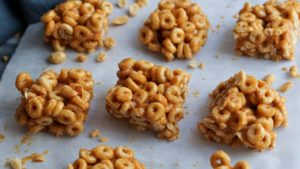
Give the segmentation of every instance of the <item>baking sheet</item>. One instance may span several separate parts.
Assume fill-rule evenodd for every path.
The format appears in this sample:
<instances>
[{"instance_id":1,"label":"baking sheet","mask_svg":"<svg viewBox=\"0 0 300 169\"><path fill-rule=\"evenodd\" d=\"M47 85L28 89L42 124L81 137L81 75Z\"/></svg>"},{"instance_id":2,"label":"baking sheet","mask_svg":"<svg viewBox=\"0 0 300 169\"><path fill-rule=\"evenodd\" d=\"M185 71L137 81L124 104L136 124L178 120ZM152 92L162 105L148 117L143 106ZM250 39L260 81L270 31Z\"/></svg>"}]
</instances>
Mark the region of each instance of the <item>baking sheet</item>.
<instances>
[{"instance_id":1,"label":"baking sheet","mask_svg":"<svg viewBox=\"0 0 300 169\"><path fill-rule=\"evenodd\" d=\"M245 0L213 0L198 0L197 3L201 5L203 10L208 16L212 26L209 36L207 44L195 58L198 62L202 62L207 66L204 70L187 68L189 61L176 60L172 62L165 62L161 55L147 51L137 40L138 30L150 13L156 6L159 0L151 0L148 5L139 12L137 16L129 20L128 24L118 27L110 27L108 36L114 37L117 41L116 47L107 52L108 58L104 63L95 63L95 57L102 49L90 54L87 63L75 63L76 52L67 49L68 60L61 65L51 65L46 62L48 55L52 52L51 47L44 43L42 37L43 27L40 23L29 26L16 52L4 72L0 86L0 132L6 136L4 142L0 144L0 169L4 165L6 158L15 156L20 157L36 152L42 152L49 149L49 153L46 157L47 161L39 164L28 164L27 168L33 168L56 169L63 168L78 157L79 148L92 148L101 143L88 137L89 132L96 128L100 129L101 135L109 138L109 142L103 143L111 146L126 145L134 149L137 157L150 169L191 169L196 168L209 169L209 157L216 149L223 149L231 156L234 163L238 160L248 160L253 169L299 169L300 140L299 105L300 80L289 78L286 72L281 71L281 67L288 67L295 64L299 66L299 44L296 50L296 57L295 61L274 62L266 60L234 56L233 48L234 44L231 31L235 22L233 16L242 7ZM283 95L287 98L287 106L289 113L289 126L285 129L277 129L278 138L276 148L270 151L258 152L244 148L238 148L234 149L225 145L206 142L197 131L196 126L199 120L209 113L207 106L209 102L208 95L216 86L219 82L227 79L235 73L242 69L258 78L263 78L266 74L273 73L277 78L273 85L276 89L283 83L290 79L294 82L294 88ZM115 119L105 111L105 93L116 81L117 63L126 57L131 57L135 59L145 59L164 66L186 69L192 76L189 86L190 92L186 102L187 114L180 124L181 138L173 142L167 142L156 138L153 132L136 132L126 121ZM35 78L45 69L59 70L66 67L80 67L92 71L96 82L102 82L94 86L94 96L89 113L89 117L85 125L85 131L77 137L67 137L57 138L47 132L31 136L31 145L25 144L20 146L20 152L16 153L21 138L26 134L26 130L17 125L14 119L14 113L20 101L20 95L14 87L15 78L20 71L27 71ZM110 18L122 15L127 11L124 9L115 8ZM251 0L252 4L263 3L263 0ZM193 93L198 91L200 94L197 98ZM218 31L216 26L221 25ZM216 55L221 57L217 60ZM116 0L111 1L116 4Z\"/></svg>"}]
</instances>

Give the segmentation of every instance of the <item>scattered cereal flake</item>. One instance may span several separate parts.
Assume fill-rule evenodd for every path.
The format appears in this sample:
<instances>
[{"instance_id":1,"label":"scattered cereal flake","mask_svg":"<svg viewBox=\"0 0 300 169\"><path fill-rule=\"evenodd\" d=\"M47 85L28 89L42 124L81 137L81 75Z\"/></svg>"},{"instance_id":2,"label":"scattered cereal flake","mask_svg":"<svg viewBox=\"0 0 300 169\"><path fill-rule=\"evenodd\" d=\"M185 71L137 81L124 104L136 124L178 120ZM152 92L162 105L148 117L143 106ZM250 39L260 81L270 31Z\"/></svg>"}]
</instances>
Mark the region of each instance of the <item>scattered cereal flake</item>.
<instances>
[{"instance_id":1,"label":"scattered cereal flake","mask_svg":"<svg viewBox=\"0 0 300 169\"><path fill-rule=\"evenodd\" d=\"M127 15L122 15L124 16L120 16L114 19L113 19L111 23L116 26L123 25L127 23L128 23L128 21L129 19Z\"/></svg>"},{"instance_id":2,"label":"scattered cereal flake","mask_svg":"<svg viewBox=\"0 0 300 169\"><path fill-rule=\"evenodd\" d=\"M282 67L281 71L282 70L283 71L287 71L287 68L286 67Z\"/></svg>"},{"instance_id":3,"label":"scattered cereal flake","mask_svg":"<svg viewBox=\"0 0 300 169\"><path fill-rule=\"evenodd\" d=\"M118 0L118 7L120 8L124 8L126 5L127 0Z\"/></svg>"},{"instance_id":4,"label":"scattered cereal flake","mask_svg":"<svg viewBox=\"0 0 300 169\"><path fill-rule=\"evenodd\" d=\"M217 24L216 28L218 29L216 30L219 30L221 26L220 24Z\"/></svg>"},{"instance_id":5,"label":"scattered cereal flake","mask_svg":"<svg viewBox=\"0 0 300 169\"><path fill-rule=\"evenodd\" d=\"M197 67L199 63L195 60L193 60L189 63L189 67L193 69Z\"/></svg>"},{"instance_id":6,"label":"scattered cereal flake","mask_svg":"<svg viewBox=\"0 0 300 169\"><path fill-rule=\"evenodd\" d=\"M115 39L111 37L108 37L104 39L104 45L106 49L110 49L114 47L116 44L116 43Z\"/></svg>"},{"instance_id":7,"label":"scattered cereal flake","mask_svg":"<svg viewBox=\"0 0 300 169\"><path fill-rule=\"evenodd\" d=\"M201 69L205 69L205 64L203 63L201 63L197 66Z\"/></svg>"},{"instance_id":8,"label":"scattered cereal flake","mask_svg":"<svg viewBox=\"0 0 300 169\"><path fill-rule=\"evenodd\" d=\"M200 93L199 91L195 91L191 93L193 94L192 95L195 97L199 97Z\"/></svg>"},{"instance_id":9,"label":"scattered cereal flake","mask_svg":"<svg viewBox=\"0 0 300 169\"><path fill-rule=\"evenodd\" d=\"M8 166L12 169L23 169L23 165L21 160L19 158L15 157L12 158L8 159L7 158L6 165L7 166Z\"/></svg>"},{"instance_id":10,"label":"scattered cereal flake","mask_svg":"<svg viewBox=\"0 0 300 169\"><path fill-rule=\"evenodd\" d=\"M268 84L271 85L275 80L275 76L273 74L269 74L265 76L263 80Z\"/></svg>"},{"instance_id":11,"label":"scattered cereal flake","mask_svg":"<svg viewBox=\"0 0 300 169\"><path fill-rule=\"evenodd\" d=\"M4 140L5 139L5 135L4 135L0 133L0 142L1 144Z\"/></svg>"},{"instance_id":12,"label":"scattered cereal flake","mask_svg":"<svg viewBox=\"0 0 300 169\"><path fill-rule=\"evenodd\" d=\"M297 77L298 73L298 70L296 66L294 65L289 68L289 73L291 77Z\"/></svg>"},{"instance_id":13,"label":"scattered cereal flake","mask_svg":"<svg viewBox=\"0 0 300 169\"><path fill-rule=\"evenodd\" d=\"M9 59L10 58L6 55L2 56L2 61L5 63L7 63Z\"/></svg>"},{"instance_id":14,"label":"scattered cereal flake","mask_svg":"<svg viewBox=\"0 0 300 169\"><path fill-rule=\"evenodd\" d=\"M138 11L140 10L140 6L136 3L132 3L134 4L130 5L128 13L129 13L129 16L133 17L137 15Z\"/></svg>"},{"instance_id":15,"label":"scattered cereal flake","mask_svg":"<svg viewBox=\"0 0 300 169\"><path fill-rule=\"evenodd\" d=\"M99 54L96 58L96 62L101 62L105 61L107 57L106 58L106 54L102 52L102 53Z\"/></svg>"},{"instance_id":16,"label":"scattered cereal flake","mask_svg":"<svg viewBox=\"0 0 300 169\"><path fill-rule=\"evenodd\" d=\"M76 61L79 62L83 63L84 62L88 60L86 59L88 59L86 55L82 54L80 54L76 57Z\"/></svg>"},{"instance_id":17,"label":"scattered cereal flake","mask_svg":"<svg viewBox=\"0 0 300 169\"><path fill-rule=\"evenodd\" d=\"M233 17L233 18L238 19L239 17L238 13L237 15L236 13Z\"/></svg>"},{"instance_id":18,"label":"scattered cereal flake","mask_svg":"<svg viewBox=\"0 0 300 169\"><path fill-rule=\"evenodd\" d=\"M21 145L24 144L31 142L31 138L29 134L25 134L22 138L21 141Z\"/></svg>"},{"instance_id":19,"label":"scattered cereal flake","mask_svg":"<svg viewBox=\"0 0 300 169\"><path fill-rule=\"evenodd\" d=\"M57 51L53 53L48 57L48 61L54 64L59 64L65 61L67 57L65 52L63 51Z\"/></svg>"},{"instance_id":20,"label":"scattered cereal flake","mask_svg":"<svg viewBox=\"0 0 300 169\"><path fill-rule=\"evenodd\" d=\"M23 158L22 159L21 161L23 162L21 163L25 165L28 161L30 161L34 163L40 163L45 161L46 159L45 160L45 155L49 154L48 153L48 150L44 151L44 152L40 154L38 153L34 153L30 155Z\"/></svg>"},{"instance_id":21,"label":"scattered cereal flake","mask_svg":"<svg viewBox=\"0 0 300 169\"><path fill-rule=\"evenodd\" d=\"M15 145L14 147L15 153L19 153L20 151L20 145Z\"/></svg>"},{"instance_id":22,"label":"scattered cereal flake","mask_svg":"<svg viewBox=\"0 0 300 169\"><path fill-rule=\"evenodd\" d=\"M100 137L99 141L102 142L107 142L109 139L107 137L101 136L103 137Z\"/></svg>"},{"instance_id":23,"label":"scattered cereal flake","mask_svg":"<svg viewBox=\"0 0 300 169\"><path fill-rule=\"evenodd\" d=\"M147 5L148 4L148 0L136 0L136 3L141 7L143 7Z\"/></svg>"},{"instance_id":24,"label":"scattered cereal flake","mask_svg":"<svg viewBox=\"0 0 300 169\"><path fill-rule=\"evenodd\" d=\"M100 132L99 129L95 129L90 132L90 136L91 138L95 138L100 136Z\"/></svg>"},{"instance_id":25,"label":"scattered cereal flake","mask_svg":"<svg viewBox=\"0 0 300 169\"><path fill-rule=\"evenodd\" d=\"M281 92L285 92L292 88L293 86L293 82L291 81L289 81L285 83L279 87L279 91Z\"/></svg>"}]
</instances>

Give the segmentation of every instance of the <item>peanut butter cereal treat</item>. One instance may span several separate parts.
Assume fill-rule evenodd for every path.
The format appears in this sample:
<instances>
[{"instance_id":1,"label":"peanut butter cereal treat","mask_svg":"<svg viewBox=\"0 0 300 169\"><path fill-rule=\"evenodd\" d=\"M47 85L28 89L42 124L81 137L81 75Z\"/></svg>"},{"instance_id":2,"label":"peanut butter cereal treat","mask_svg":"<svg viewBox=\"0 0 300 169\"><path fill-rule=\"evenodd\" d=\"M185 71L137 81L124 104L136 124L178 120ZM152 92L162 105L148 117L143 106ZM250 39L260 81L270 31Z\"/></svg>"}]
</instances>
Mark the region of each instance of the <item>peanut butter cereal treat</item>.
<instances>
[{"instance_id":1,"label":"peanut butter cereal treat","mask_svg":"<svg viewBox=\"0 0 300 169\"><path fill-rule=\"evenodd\" d=\"M233 31L236 42L235 52L239 55L245 55L251 57L257 56L261 56L267 59L276 60L294 60L294 51L295 47L299 34L299 25L300 3L295 0L289 0L281 3L275 0L270 0L262 5L258 5L252 6L248 3L245 3L244 8L240 10L238 20L235 27Z\"/></svg>"},{"instance_id":2,"label":"peanut butter cereal treat","mask_svg":"<svg viewBox=\"0 0 300 169\"><path fill-rule=\"evenodd\" d=\"M74 0L70 1L66 1L58 5L53 9L52 9L47 12L41 17L41 21L43 22L45 27L44 32L44 37L45 41L51 44L56 51L62 51L68 46L80 52L92 52L99 46L101 46L103 37L108 30L108 16L112 11L113 7L111 3L104 0Z\"/></svg>"},{"instance_id":3,"label":"peanut butter cereal treat","mask_svg":"<svg viewBox=\"0 0 300 169\"><path fill-rule=\"evenodd\" d=\"M139 131L143 131L147 129L150 129L156 132L159 138L173 141L179 137L179 131L178 122L184 117L183 106L188 91L187 86L190 78L189 74L179 69L171 70L165 67L156 65L150 62L142 60L136 61L130 58L122 60L119 64L119 71L116 73L119 79L116 85L109 90L106 97L106 108L109 113L118 118L125 118Z\"/></svg>"},{"instance_id":4,"label":"peanut butter cereal treat","mask_svg":"<svg viewBox=\"0 0 300 169\"><path fill-rule=\"evenodd\" d=\"M93 84L94 84L91 73L82 69L62 69L60 73L57 73L51 70L45 71L34 81L28 73L23 72L19 73L16 79L16 88L22 93L21 103L17 109L15 116L18 123L23 126L27 126L30 133L37 133L41 131L49 131L53 133L57 136L61 136L66 134L71 136L75 136L79 134L85 129L83 124L87 117L91 99L93 96Z\"/></svg>"},{"instance_id":5,"label":"peanut butter cereal treat","mask_svg":"<svg viewBox=\"0 0 300 169\"><path fill-rule=\"evenodd\" d=\"M90 150L88 149L80 149L79 154L79 158L73 162L73 164L68 164L68 169L145 169L146 167L140 162L135 158L135 152L131 149L127 147L119 146L115 148L113 148L109 146L104 145L100 145Z\"/></svg>"},{"instance_id":6,"label":"peanut butter cereal treat","mask_svg":"<svg viewBox=\"0 0 300 169\"><path fill-rule=\"evenodd\" d=\"M199 131L201 132L205 139L219 143L228 144L234 146L243 145L249 148L261 151L275 147L276 134L274 129L280 127L285 127L287 124L287 111L285 105L285 99L275 90L271 88L269 84L250 75L246 75L245 71L241 71L226 81L220 83L217 87L210 95L212 101L210 105L211 113L201 121L198 126Z\"/></svg>"},{"instance_id":7,"label":"peanut butter cereal treat","mask_svg":"<svg viewBox=\"0 0 300 169\"><path fill-rule=\"evenodd\" d=\"M228 154L221 150L217 150L219 151L214 152L211 157L210 160L211 167L214 169L250 169L250 166L248 162L243 160L242 161L238 161L234 166L231 166L231 160Z\"/></svg>"},{"instance_id":8,"label":"peanut butter cereal treat","mask_svg":"<svg viewBox=\"0 0 300 169\"><path fill-rule=\"evenodd\" d=\"M182 59L192 59L197 52L205 45L208 34L208 30L210 26L210 24L206 16L202 11L199 6L195 3L190 2L190 0L163 0L158 4L158 8L150 14L149 18L145 21L144 25L140 30L139 38L140 42L146 46L149 50L162 53L168 61L172 60L176 57Z\"/></svg>"}]
</instances>

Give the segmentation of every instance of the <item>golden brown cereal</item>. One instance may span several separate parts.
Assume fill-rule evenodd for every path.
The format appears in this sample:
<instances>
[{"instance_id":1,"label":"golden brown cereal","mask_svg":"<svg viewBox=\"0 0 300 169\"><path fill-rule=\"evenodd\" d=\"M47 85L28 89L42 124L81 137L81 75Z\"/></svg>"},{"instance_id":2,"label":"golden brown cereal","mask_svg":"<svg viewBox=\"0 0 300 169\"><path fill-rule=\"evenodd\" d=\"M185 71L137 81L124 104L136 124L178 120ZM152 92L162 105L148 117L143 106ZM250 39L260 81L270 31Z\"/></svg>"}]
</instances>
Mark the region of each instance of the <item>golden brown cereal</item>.
<instances>
[{"instance_id":1,"label":"golden brown cereal","mask_svg":"<svg viewBox=\"0 0 300 169\"><path fill-rule=\"evenodd\" d=\"M104 46L106 49L110 49L114 47L116 44L116 43L115 39L111 37L108 37L104 39Z\"/></svg>"},{"instance_id":2,"label":"golden brown cereal","mask_svg":"<svg viewBox=\"0 0 300 169\"><path fill-rule=\"evenodd\" d=\"M295 77L300 76L298 74L298 70L296 66L294 65L289 68L289 73L291 77Z\"/></svg>"},{"instance_id":3,"label":"golden brown cereal","mask_svg":"<svg viewBox=\"0 0 300 169\"><path fill-rule=\"evenodd\" d=\"M204 63L200 63L199 66L200 69L205 69L205 64Z\"/></svg>"},{"instance_id":4,"label":"golden brown cereal","mask_svg":"<svg viewBox=\"0 0 300 169\"><path fill-rule=\"evenodd\" d=\"M5 139L5 135L4 135L0 133L0 142L1 144L4 140Z\"/></svg>"},{"instance_id":5,"label":"golden brown cereal","mask_svg":"<svg viewBox=\"0 0 300 169\"><path fill-rule=\"evenodd\" d=\"M90 136L91 138L95 138L100 136L100 131L98 129L94 129L94 130L90 132Z\"/></svg>"},{"instance_id":6,"label":"golden brown cereal","mask_svg":"<svg viewBox=\"0 0 300 169\"><path fill-rule=\"evenodd\" d=\"M106 58L107 58L105 53L100 53L96 58L96 62L102 62L106 60Z\"/></svg>"},{"instance_id":7,"label":"golden brown cereal","mask_svg":"<svg viewBox=\"0 0 300 169\"><path fill-rule=\"evenodd\" d=\"M106 137L103 136L99 138L99 141L102 142L107 142L109 139Z\"/></svg>"},{"instance_id":8,"label":"golden brown cereal","mask_svg":"<svg viewBox=\"0 0 300 169\"><path fill-rule=\"evenodd\" d=\"M143 7L147 5L148 4L148 0L136 0L136 3L141 7Z\"/></svg>"},{"instance_id":9,"label":"golden brown cereal","mask_svg":"<svg viewBox=\"0 0 300 169\"><path fill-rule=\"evenodd\" d=\"M195 60L193 60L189 63L189 67L193 69L197 67L199 63Z\"/></svg>"},{"instance_id":10,"label":"golden brown cereal","mask_svg":"<svg viewBox=\"0 0 300 169\"><path fill-rule=\"evenodd\" d=\"M21 100L21 103L17 109L15 115L17 122L21 125L27 126L30 133L36 133L42 131L49 131L53 133L57 136L61 136L67 134L73 136L77 135L83 131L83 123L87 117L90 101L93 95L93 81L91 73L82 69L62 69L59 74L51 70L46 71L41 74L37 80L33 81L28 73L20 73L16 80L16 86L23 96Z\"/></svg>"},{"instance_id":11,"label":"golden brown cereal","mask_svg":"<svg viewBox=\"0 0 300 169\"><path fill-rule=\"evenodd\" d=\"M138 11L140 10L140 6L136 3L134 3L130 5L129 8L129 12L128 10L129 16L133 17L137 15Z\"/></svg>"},{"instance_id":12,"label":"golden brown cereal","mask_svg":"<svg viewBox=\"0 0 300 169\"><path fill-rule=\"evenodd\" d=\"M127 0L118 0L118 7L123 8L127 5L126 4Z\"/></svg>"},{"instance_id":13,"label":"golden brown cereal","mask_svg":"<svg viewBox=\"0 0 300 169\"><path fill-rule=\"evenodd\" d=\"M178 123L183 117L183 106L187 93L187 85L191 76L180 69L172 70L162 66L155 65L150 62L142 60L136 61L131 58L123 59L119 64L119 71L116 73L119 79L116 85L109 90L106 96L106 108L109 113L118 118L123 118L128 119L130 123L134 126L136 130L142 131L148 129L154 130L159 138L173 141L179 137L179 130Z\"/></svg>"},{"instance_id":14,"label":"golden brown cereal","mask_svg":"<svg viewBox=\"0 0 300 169\"><path fill-rule=\"evenodd\" d=\"M291 81L289 81L285 83L279 87L279 91L282 92L286 92L293 87L293 82Z\"/></svg>"},{"instance_id":15,"label":"golden brown cereal","mask_svg":"<svg viewBox=\"0 0 300 169\"><path fill-rule=\"evenodd\" d=\"M212 169L250 169L250 166L247 161L239 161L233 166L231 166L231 160L229 156L224 151L220 150L219 150L215 152L211 155L210 161Z\"/></svg>"},{"instance_id":16,"label":"golden brown cereal","mask_svg":"<svg viewBox=\"0 0 300 169\"><path fill-rule=\"evenodd\" d=\"M15 158L11 158L6 161L6 165L10 166L11 168L12 169L23 169L23 165L21 160L19 158L13 157Z\"/></svg>"},{"instance_id":17,"label":"golden brown cereal","mask_svg":"<svg viewBox=\"0 0 300 169\"><path fill-rule=\"evenodd\" d=\"M112 147L103 145L100 145L90 150L86 149L80 149L79 154L79 158L75 160L72 164L68 164L68 169L87 169L88 167L94 169L114 169L112 168L119 169L145 169L145 166L135 158L133 150L127 147L125 147L119 146L113 149Z\"/></svg>"},{"instance_id":18,"label":"golden brown cereal","mask_svg":"<svg viewBox=\"0 0 300 169\"><path fill-rule=\"evenodd\" d=\"M217 87L210 95L212 101L210 105L211 113L198 124L198 129L205 139L215 142L231 145L233 146L240 145L261 151L275 147L276 132L273 129L280 127L285 127L287 124L287 111L285 105L285 98L279 95L280 94L270 87L270 85L262 80L257 80L254 76L247 75L243 70L226 81L220 83Z\"/></svg>"},{"instance_id":19,"label":"golden brown cereal","mask_svg":"<svg viewBox=\"0 0 300 169\"><path fill-rule=\"evenodd\" d=\"M82 63L87 61L88 57L87 56L83 54L79 54L76 58L77 63L78 62L81 62Z\"/></svg>"},{"instance_id":20,"label":"golden brown cereal","mask_svg":"<svg viewBox=\"0 0 300 169\"><path fill-rule=\"evenodd\" d=\"M114 19L113 19L111 23L116 26L123 25L127 23L129 19L127 15L122 15L124 16L120 16Z\"/></svg>"},{"instance_id":21,"label":"golden brown cereal","mask_svg":"<svg viewBox=\"0 0 300 169\"><path fill-rule=\"evenodd\" d=\"M250 57L261 56L266 59L277 60L294 60L294 50L298 37L297 33L300 28L298 23L300 19L296 16L299 15L299 9L300 3L296 1L290 1L280 2L276 0L270 0L262 5L258 5L252 6L248 3L245 3L243 9L241 9L238 16L238 20L235 27L233 31L233 36L236 42L235 50L238 55L245 55Z\"/></svg>"},{"instance_id":22,"label":"golden brown cereal","mask_svg":"<svg viewBox=\"0 0 300 169\"><path fill-rule=\"evenodd\" d=\"M265 76L263 80L268 84L271 85L275 80L275 76L273 74L269 74Z\"/></svg>"},{"instance_id":23,"label":"golden brown cereal","mask_svg":"<svg viewBox=\"0 0 300 169\"><path fill-rule=\"evenodd\" d=\"M70 1L63 2L47 12L40 18L44 24L44 37L45 41L51 44L56 51L63 51L68 46L80 52L93 52L97 47L102 45L102 40L104 36L108 30L108 17L111 12L113 7L111 3L104 0L99 1L83 0L76 0Z\"/></svg>"},{"instance_id":24,"label":"golden brown cereal","mask_svg":"<svg viewBox=\"0 0 300 169\"><path fill-rule=\"evenodd\" d=\"M57 51L53 53L49 56L48 60L52 63L57 64L59 64L65 61L67 56L66 56L65 52L61 51Z\"/></svg>"},{"instance_id":25,"label":"golden brown cereal","mask_svg":"<svg viewBox=\"0 0 300 169\"><path fill-rule=\"evenodd\" d=\"M208 31L210 24L207 18L203 13L199 6L195 3L190 2L190 0L179 1L175 0L162 0L159 4L157 9L151 13L149 17L145 22L143 26L140 30L139 38L140 42L146 46L150 50L157 52L161 52L165 57L169 61L173 60L175 57L181 59L192 59L195 54L205 45L208 35Z\"/></svg>"}]
</instances>

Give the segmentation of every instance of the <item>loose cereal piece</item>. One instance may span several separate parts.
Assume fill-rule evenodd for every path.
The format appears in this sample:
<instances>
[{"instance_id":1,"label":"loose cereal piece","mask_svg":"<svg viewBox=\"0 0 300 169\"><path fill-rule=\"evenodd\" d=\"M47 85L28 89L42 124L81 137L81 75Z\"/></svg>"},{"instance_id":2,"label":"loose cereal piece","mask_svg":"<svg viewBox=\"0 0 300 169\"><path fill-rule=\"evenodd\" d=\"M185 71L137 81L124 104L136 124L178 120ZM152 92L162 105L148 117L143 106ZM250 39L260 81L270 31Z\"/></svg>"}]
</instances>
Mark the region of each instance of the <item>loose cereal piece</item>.
<instances>
[{"instance_id":1,"label":"loose cereal piece","mask_svg":"<svg viewBox=\"0 0 300 169\"><path fill-rule=\"evenodd\" d=\"M202 11L199 6L195 3L190 2L190 0L181 1L171 0L162 0L159 4L157 9L151 13L149 17L145 22L143 26L140 30L139 41L146 46L149 50L162 53L167 61L171 61L176 57L180 59L192 59L197 52L205 45L208 35L208 31L210 24L206 16Z\"/></svg>"},{"instance_id":2,"label":"loose cereal piece","mask_svg":"<svg viewBox=\"0 0 300 169\"><path fill-rule=\"evenodd\" d=\"M94 129L94 130L90 132L90 136L91 138L95 138L100 136L100 132L99 129Z\"/></svg>"},{"instance_id":3,"label":"loose cereal piece","mask_svg":"<svg viewBox=\"0 0 300 169\"><path fill-rule=\"evenodd\" d=\"M262 80L258 80L254 77L246 74L243 70L226 81L220 83L214 91L210 95L212 100L210 106L210 113L199 123L198 128L203 137L208 140L219 143L227 144L233 146L243 145L249 148L261 151L275 147L276 134L274 129L280 127L285 127L287 124L287 110L285 106L285 99L281 96L265 82Z\"/></svg>"},{"instance_id":4,"label":"loose cereal piece","mask_svg":"<svg viewBox=\"0 0 300 169\"><path fill-rule=\"evenodd\" d=\"M13 158L11 158L6 161L6 165L7 165L12 169L23 169L23 165L20 159L15 157Z\"/></svg>"},{"instance_id":5,"label":"loose cereal piece","mask_svg":"<svg viewBox=\"0 0 300 169\"><path fill-rule=\"evenodd\" d=\"M211 167L214 169L247 169L251 169L249 164L247 161L241 160L243 161L239 161L233 166L231 166L231 160L228 154L221 150L219 150L215 152L211 155L210 161Z\"/></svg>"},{"instance_id":6,"label":"loose cereal piece","mask_svg":"<svg viewBox=\"0 0 300 169\"><path fill-rule=\"evenodd\" d=\"M140 6L136 3L132 3L134 4L130 5L128 13L129 13L129 16L133 17L137 15L138 11L140 10Z\"/></svg>"},{"instance_id":7,"label":"loose cereal piece","mask_svg":"<svg viewBox=\"0 0 300 169\"><path fill-rule=\"evenodd\" d=\"M96 62L102 62L106 60L106 58L107 58L105 53L100 53L96 58Z\"/></svg>"},{"instance_id":8,"label":"loose cereal piece","mask_svg":"<svg viewBox=\"0 0 300 169\"><path fill-rule=\"evenodd\" d=\"M87 56L83 54L79 54L76 58L77 63L78 62L81 62L82 63L87 61L88 57Z\"/></svg>"},{"instance_id":9,"label":"loose cereal piece","mask_svg":"<svg viewBox=\"0 0 300 169\"><path fill-rule=\"evenodd\" d=\"M124 25L124 24L128 23L129 18L128 17L127 15L122 15L124 16L120 16L112 20L112 24L116 26Z\"/></svg>"},{"instance_id":10,"label":"loose cereal piece","mask_svg":"<svg viewBox=\"0 0 300 169\"><path fill-rule=\"evenodd\" d=\"M102 142L107 142L109 139L106 137L102 137L104 136L100 137L99 141Z\"/></svg>"},{"instance_id":11,"label":"loose cereal piece","mask_svg":"<svg viewBox=\"0 0 300 169\"><path fill-rule=\"evenodd\" d=\"M300 29L299 24L298 25L299 20L298 16L300 12L298 9L300 7L300 3L297 1L290 1L280 2L276 0L270 0L262 5L258 5L252 6L248 3L245 3L243 9L241 9L239 13L239 17L235 27L233 31L236 42L235 50L238 55L245 55L250 57L259 56L263 56L264 58L278 61L279 60L294 60L294 51L296 43L298 38L297 33Z\"/></svg>"},{"instance_id":12,"label":"loose cereal piece","mask_svg":"<svg viewBox=\"0 0 300 169\"><path fill-rule=\"evenodd\" d=\"M140 6L138 7L142 7L141 8L147 5L148 4L148 0L136 0L136 3Z\"/></svg>"},{"instance_id":13,"label":"loose cereal piece","mask_svg":"<svg viewBox=\"0 0 300 169\"><path fill-rule=\"evenodd\" d=\"M9 61L9 57L7 55L3 55L5 56L2 56L2 60L5 64L6 63Z\"/></svg>"},{"instance_id":14,"label":"loose cereal piece","mask_svg":"<svg viewBox=\"0 0 300 169\"><path fill-rule=\"evenodd\" d=\"M200 63L199 66L200 69L205 69L205 64L204 63Z\"/></svg>"},{"instance_id":15,"label":"loose cereal piece","mask_svg":"<svg viewBox=\"0 0 300 169\"><path fill-rule=\"evenodd\" d=\"M5 135L1 134L0 135L0 142L1 144L4 140L5 139Z\"/></svg>"},{"instance_id":16,"label":"loose cereal piece","mask_svg":"<svg viewBox=\"0 0 300 169\"><path fill-rule=\"evenodd\" d=\"M116 44L116 43L115 39L111 37L108 37L104 39L104 45L106 49L110 49L114 47Z\"/></svg>"},{"instance_id":17,"label":"loose cereal piece","mask_svg":"<svg viewBox=\"0 0 300 169\"><path fill-rule=\"evenodd\" d=\"M179 134L179 129L178 124L184 115L183 105L187 94L187 85L190 78L189 74L179 69L171 70L166 67L155 65L150 62L142 60L136 61L130 58L122 60L119 64L119 71L116 73L119 79L116 85L109 90L106 96L106 108L109 113L118 118L122 118L126 119L134 126L136 130L143 131L147 129L154 130L159 138L172 141L178 138Z\"/></svg>"},{"instance_id":18,"label":"loose cereal piece","mask_svg":"<svg viewBox=\"0 0 300 169\"><path fill-rule=\"evenodd\" d=\"M189 67L193 69L197 67L199 63L195 60L193 60L189 63Z\"/></svg>"},{"instance_id":19,"label":"loose cereal piece","mask_svg":"<svg viewBox=\"0 0 300 169\"><path fill-rule=\"evenodd\" d=\"M286 92L293 87L293 82L291 81L289 81L285 83L279 87L279 91L282 92Z\"/></svg>"},{"instance_id":20,"label":"loose cereal piece","mask_svg":"<svg viewBox=\"0 0 300 169\"><path fill-rule=\"evenodd\" d=\"M263 80L268 84L271 85L275 80L275 76L273 74L269 74L265 76Z\"/></svg>"},{"instance_id":21,"label":"loose cereal piece","mask_svg":"<svg viewBox=\"0 0 300 169\"><path fill-rule=\"evenodd\" d=\"M126 4L127 0L118 0L118 7L123 8L127 5Z\"/></svg>"},{"instance_id":22,"label":"loose cereal piece","mask_svg":"<svg viewBox=\"0 0 300 169\"><path fill-rule=\"evenodd\" d=\"M79 157L72 164L68 164L68 169L77 169L79 165L80 167L78 168L86 168L87 164L90 168L97 168L102 169L106 168L125 169L145 169L145 168L144 164L143 164L135 158L135 152L131 149L127 147L119 146L115 148L113 148L109 146L104 145L100 145L92 149L87 149L81 148L79 152ZM84 167L81 166L86 166Z\"/></svg>"},{"instance_id":23,"label":"loose cereal piece","mask_svg":"<svg viewBox=\"0 0 300 169\"><path fill-rule=\"evenodd\" d=\"M293 77L297 77L298 74L298 70L296 66L294 65L290 67L289 72L290 76Z\"/></svg>"},{"instance_id":24,"label":"loose cereal piece","mask_svg":"<svg viewBox=\"0 0 300 169\"><path fill-rule=\"evenodd\" d=\"M40 154L38 153L34 153L30 155L23 158L22 159L21 161L23 162L21 163L25 165L28 161L30 161L34 163L40 163L46 161L45 156L45 155L49 153L48 152L47 150L45 151L44 152Z\"/></svg>"},{"instance_id":25,"label":"loose cereal piece","mask_svg":"<svg viewBox=\"0 0 300 169\"><path fill-rule=\"evenodd\" d=\"M67 57L65 52L61 51L57 51L53 53L49 56L48 60L50 60L48 61L54 64L59 64L65 61Z\"/></svg>"},{"instance_id":26,"label":"loose cereal piece","mask_svg":"<svg viewBox=\"0 0 300 169\"><path fill-rule=\"evenodd\" d=\"M98 1L84 0L74 0L63 2L47 12L41 17L41 20L44 24L44 38L46 42L51 44L55 51L63 51L68 46L80 52L93 52L96 48L101 46L101 41L104 36L108 30L108 17L113 9L113 5L109 2L105 0Z\"/></svg>"},{"instance_id":27,"label":"loose cereal piece","mask_svg":"<svg viewBox=\"0 0 300 169\"><path fill-rule=\"evenodd\" d=\"M15 116L18 123L23 126L27 126L29 133L37 133L43 131L49 131L57 136L61 136L66 134L71 136L75 136L81 133L84 129L83 123L87 117L90 104L93 94L93 86L94 82L91 73L83 69L62 69L59 74L51 70L43 72L36 80L32 80L31 76L27 73L22 72L18 74L15 85L22 95L21 102L18 108L17 108Z\"/></svg>"}]
</instances>

